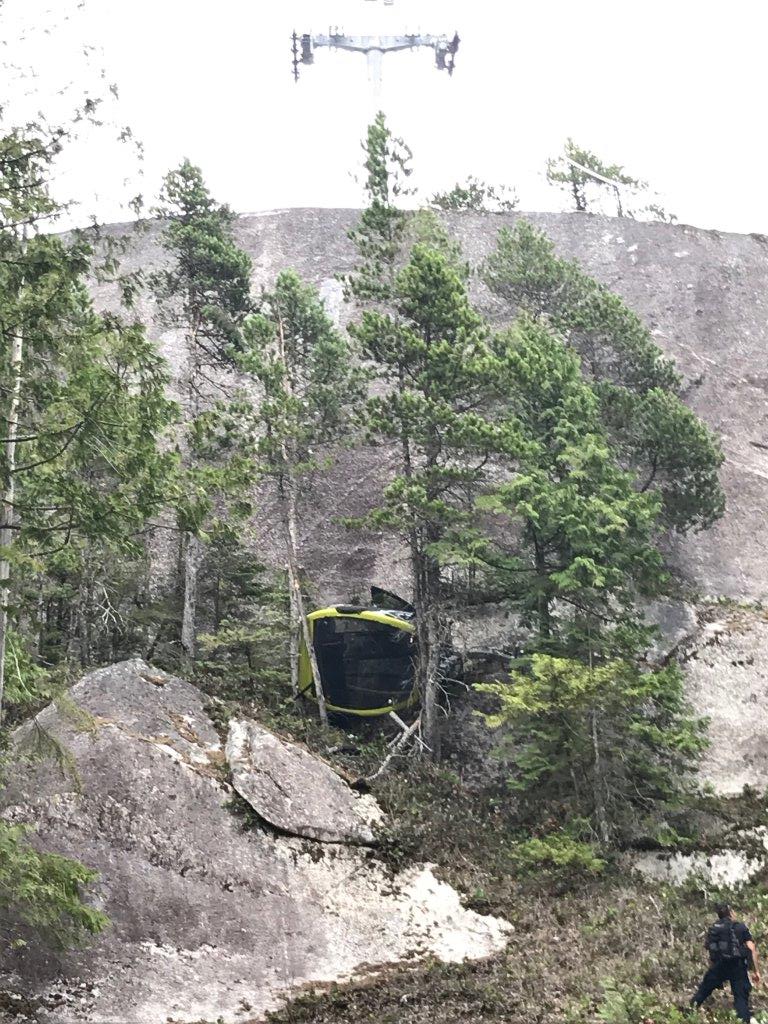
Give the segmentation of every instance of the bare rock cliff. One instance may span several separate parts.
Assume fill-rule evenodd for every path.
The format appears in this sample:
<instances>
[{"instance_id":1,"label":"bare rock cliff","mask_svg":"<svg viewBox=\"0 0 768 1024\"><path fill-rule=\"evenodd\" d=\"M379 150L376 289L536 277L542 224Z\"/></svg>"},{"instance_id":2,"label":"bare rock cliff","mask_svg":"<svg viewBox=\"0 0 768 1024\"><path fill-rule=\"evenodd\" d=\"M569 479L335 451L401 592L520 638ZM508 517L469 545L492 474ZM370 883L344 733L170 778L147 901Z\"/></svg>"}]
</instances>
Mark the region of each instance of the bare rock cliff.
<instances>
[{"instance_id":1,"label":"bare rock cliff","mask_svg":"<svg viewBox=\"0 0 768 1024\"><path fill-rule=\"evenodd\" d=\"M662 350L674 358L686 381L686 400L721 437L727 457L723 478L729 507L723 521L705 534L688 538L676 549L676 561L695 593L757 602L768 597L768 533L762 524L768 496L768 240L764 236L725 234L688 227L578 214L461 214L450 217L450 227L472 265L477 265L493 247L498 230L524 216L552 238L560 255L578 260L585 270L623 297L642 316ZM384 579L394 586L406 577L401 557L376 538L352 535L332 521L342 502L351 514L364 505L386 471L386 457L367 453L348 457L315 486L303 554L325 597L348 597L350 591ZM343 322L348 316L336 275L351 270L355 255L346 234L359 215L354 210L296 209L240 217L237 226L238 241L254 259L255 287L271 285L279 271L290 266L319 287L330 310ZM149 271L164 262L156 227L134 238L125 261L126 268ZM175 371L180 372L186 356L182 339L168 331L158 338ZM473 286L478 305L494 322L503 322L507 313L477 281ZM111 306L115 295L108 286L95 288L98 303ZM151 324L155 314L151 299L145 296L142 313ZM128 227L114 226L114 235L131 235Z\"/></svg>"}]
</instances>

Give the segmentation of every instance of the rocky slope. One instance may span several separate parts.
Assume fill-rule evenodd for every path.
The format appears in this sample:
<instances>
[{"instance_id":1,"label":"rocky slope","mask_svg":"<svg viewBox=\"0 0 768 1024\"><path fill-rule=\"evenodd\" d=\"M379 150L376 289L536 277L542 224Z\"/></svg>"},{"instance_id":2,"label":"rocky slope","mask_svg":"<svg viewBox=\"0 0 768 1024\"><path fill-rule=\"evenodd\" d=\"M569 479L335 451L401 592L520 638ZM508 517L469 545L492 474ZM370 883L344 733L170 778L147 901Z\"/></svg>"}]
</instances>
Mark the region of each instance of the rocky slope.
<instances>
[{"instance_id":1,"label":"rocky slope","mask_svg":"<svg viewBox=\"0 0 768 1024\"><path fill-rule=\"evenodd\" d=\"M222 744L204 708L203 695L190 685L134 660L91 673L74 687L65 706L51 706L13 735L14 750L31 758L16 760L0 809L5 820L36 826L34 842L43 849L75 857L100 873L94 897L113 925L87 949L55 954L36 943L6 955L0 969L0 988L23 994L40 1024L166 1024L167 1020L253 1021L303 987L344 979L382 966L431 956L451 962L486 956L504 947L508 924L464 909L455 890L436 879L427 865L416 865L394 877L373 855L371 820L379 815L371 798L360 799L325 763L251 723L238 723L228 742L235 784L248 798L260 827L248 830L227 805L233 796ZM67 753L60 761L51 738ZM40 758L39 740L44 736L46 755Z\"/></svg>"}]
</instances>

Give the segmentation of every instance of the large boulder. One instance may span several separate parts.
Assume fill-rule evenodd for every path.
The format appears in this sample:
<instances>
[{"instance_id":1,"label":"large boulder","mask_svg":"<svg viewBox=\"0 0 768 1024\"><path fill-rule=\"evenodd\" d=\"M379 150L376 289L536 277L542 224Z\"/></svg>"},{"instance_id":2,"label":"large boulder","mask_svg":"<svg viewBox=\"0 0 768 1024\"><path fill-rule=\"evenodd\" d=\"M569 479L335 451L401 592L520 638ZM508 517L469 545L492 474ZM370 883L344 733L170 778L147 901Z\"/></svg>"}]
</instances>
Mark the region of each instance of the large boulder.
<instances>
[{"instance_id":1,"label":"large boulder","mask_svg":"<svg viewBox=\"0 0 768 1024\"><path fill-rule=\"evenodd\" d=\"M337 843L321 843L286 834L294 827L289 814L282 813L279 834L270 822L248 831L227 805L232 797L223 750L197 688L133 660L87 675L58 707L53 705L14 733L15 767L0 800L4 819L34 826L33 841L40 849L75 857L100 873L92 898L111 917L112 926L86 949L54 952L34 943L4 957L0 987L16 991L46 1024L161 1024L222 1018L228 1024L256 1020L302 986L344 979L361 970L430 955L450 960L487 956L503 946L508 926L498 919L478 915L463 907L457 893L419 864L393 878L371 849L359 846L361 833L344 836L339 817L341 779L329 784L328 766L293 751L282 741L267 742L258 726L240 723L246 734L260 739L259 765L264 769L275 752L277 790L297 762L306 770L307 802L315 801L313 822L333 823ZM262 788L254 810L276 818L279 802ZM307 834L306 818L301 817L296 830ZM35 759L18 760L35 749Z\"/></svg>"},{"instance_id":2,"label":"large boulder","mask_svg":"<svg viewBox=\"0 0 768 1024\"><path fill-rule=\"evenodd\" d=\"M285 833L325 842L370 843L374 841L373 825L381 816L378 806L370 796L358 796L333 769L299 746L286 742L251 720L233 720L230 724L225 751L235 789L267 823Z\"/></svg>"}]
</instances>

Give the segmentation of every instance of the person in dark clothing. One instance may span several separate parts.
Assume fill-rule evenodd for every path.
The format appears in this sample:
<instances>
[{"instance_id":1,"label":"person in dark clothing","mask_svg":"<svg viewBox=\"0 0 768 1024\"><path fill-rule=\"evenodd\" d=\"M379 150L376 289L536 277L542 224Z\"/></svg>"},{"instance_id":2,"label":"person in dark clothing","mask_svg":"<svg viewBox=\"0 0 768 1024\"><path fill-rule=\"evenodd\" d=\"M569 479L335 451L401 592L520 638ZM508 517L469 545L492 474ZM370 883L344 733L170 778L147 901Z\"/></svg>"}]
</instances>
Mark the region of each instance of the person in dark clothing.
<instances>
[{"instance_id":1,"label":"person in dark clothing","mask_svg":"<svg viewBox=\"0 0 768 1024\"><path fill-rule=\"evenodd\" d=\"M760 978L756 946L747 925L734 919L732 910L726 903L716 906L717 920L708 930L705 946L710 956L710 966L703 978L697 991L691 1000L691 1005L696 1008L702 1005L715 989L724 987L726 981L730 983L735 1012L740 1019L748 1024L751 1018L750 1003L751 984L749 974L751 968L755 985L759 984Z\"/></svg>"}]
</instances>

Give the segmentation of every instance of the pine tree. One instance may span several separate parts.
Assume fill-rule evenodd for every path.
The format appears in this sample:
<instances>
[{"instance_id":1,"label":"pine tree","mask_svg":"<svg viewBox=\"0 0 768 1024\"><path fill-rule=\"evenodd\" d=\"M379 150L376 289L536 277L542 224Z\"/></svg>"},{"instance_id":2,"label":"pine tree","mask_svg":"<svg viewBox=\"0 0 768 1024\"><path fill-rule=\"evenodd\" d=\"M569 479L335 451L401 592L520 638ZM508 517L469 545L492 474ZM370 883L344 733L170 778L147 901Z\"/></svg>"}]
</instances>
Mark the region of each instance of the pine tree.
<instances>
[{"instance_id":1,"label":"pine tree","mask_svg":"<svg viewBox=\"0 0 768 1024\"><path fill-rule=\"evenodd\" d=\"M439 551L449 531L455 538L467 521L463 492L480 484L489 453L502 444L512 448L518 439L513 424L505 423L502 430L479 413L489 389L490 359L485 324L469 303L464 280L443 253L417 244L407 265L396 275L391 294L392 313L367 310L352 331L383 386L383 393L368 398L367 427L370 436L395 443L398 454L398 474L385 490L382 504L365 519L367 523L396 532L409 547L418 645L417 683L422 701L423 728L426 744L436 759L440 751L439 707L441 658L449 635Z\"/></svg>"},{"instance_id":2,"label":"pine tree","mask_svg":"<svg viewBox=\"0 0 768 1024\"><path fill-rule=\"evenodd\" d=\"M307 285L292 271L281 272L273 290L262 295L259 312L247 320L237 364L246 384L251 380L258 390L255 402L246 395L228 409L231 429L240 434L259 474L274 483L281 515L290 597L291 623L291 678L293 694L298 694L298 644L301 631L309 654L322 723L327 723L324 695L309 632L300 571L300 540L299 501L302 481L321 466L324 460L346 435L363 393L363 376L355 365L354 354L348 340L336 330L315 289Z\"/></svg>"},{"instance_id":3,"label":"pine tree","mask_svg":"<svg viewBox=\"0 0 768 1024\"><path fill-rule=\"evenodd\" d=\"M524 310L534 317L544 317L581 357L582 372L592 383L600 399L601 417L611 442L620 453L622 463L636 473L639 489L660 495L662 502L663 525L680 532L706 528L723 515L724 498L717 474L724 458L717 440L680 398L681 379L672 362L664 357L640 318L617 296L588 276L576 263L557 257L550 239L525 221L519 221L513 230L501 229L496 249L483 266L482 275L489 288L514 310Z\"/></svg>"},{"instance_id":4,"label":"pine tree","mask_svg":"<svg viewBox=\"0 0 768 1024\"><path fill-rule=\"evenodd\" d=\"M567 193L573 200L576 212L587 212L594 194L607 193L615 204L617 216L634 218L639 216L670 223L676 220L675 216L668 213L655 200L638 207L634 205L636 199L648 197L648 183L628 175L622 166L605 164L596 154L577 145L572 139L567 139L561 156L547 161L546 177L549 182Z\"/></svg>"},{"instance_id":5,"label":"pine tree","mask_svg":"<svg viewBox=\"0 0 768 1024\"><path fill-rule=\"evenodd\" d=\"M529 629L523 655L513 666L511 681L480 687L500 699L500 710L488 718L491 726L508 725L512 756L512 785L524 795L524 812L533 822L568 812L588 817L601 844L612 842L640 810L650 824L683 793L705 743L702 723L693 718L685 702L681 675L676 669L650 670L642 663L655 631L644 622L641 602L664 591L667 579L659 544L663 529L663 493L639 487L635 474L623 466L622 449L611 443L596 386L582 375L579 357L545 324L522 314L510 329L493 338L494 378L499 388L497 415L510 416L523 441L511 452L498 452L502 480L477 499L477 508L492 520L475 524L452 545L449 536L443 556L474 561L501 599L519 613L521 624Z\"/></svg>"},{"instance_id":6,"label":"pine tree","mask_svg":"<svg viewBox=\"0 0 768 1024\"><path fill-rule=\"evenodd\" d=\"M579 146L569 137L564 147L563 156L547 161L547 180L570 194L577 212L587 212L589 204L589 190L609 191L615 200L617 216L622 217L625 213L624 202L622 198L622 186L628 187L637 192L647 189L647 184L626 174L622 166L605 164L597 155Z\"/></svg>"},{"instance_id":7,"label":"pine tree","mask_svg":"<svg viewBox=\"0 0 768 1024\"><path fill-rule=\"evenodd\" d=\"M392 135L383 113L379 112L368 129L363 148L366 158L364 164L366 173L365 188L368 204L362 211L358 225L348 234L360 258L354 273L345 278L347 293L359 305L386 305L393 295L397 270L402 264L407 251L409 214L397 206L397 201L410 193L404 180L412 173L410 163L412 154L408 146L400 139Z\"/></svg>"},{"instance_id":8,"label":"pine tree","mask_svg":"<svg viewBox=\"0 0 768 1024\"><path fill-rule=\"evenodd\" d=\"M5 951L26 943L18 932L20 924L60 946L76 943L89 935L98 934L108 923L107 917L101 912L83 903L81 897L82 891L95 880L96 874L76 861L49 853L39 853L27 842L24 828L0 822L0 942Z\"/></svg>"},{"instance_id":9,"label":"pine tree","mask_svg":"<svg viewBox=\"0 0 768 1024\"><path fill-rule=\"evenodd\" d=\"M55 236L34 234L25 239L19 226L55 209L41 182L53 154L35 138L23 139L15 134L0 142L0 158L9 164L2 199L0 301L3 342L0 352L0 405L5 435L0 470L3 492L2 521L0 525L0 578L3 588L0 611L0 702L1 706L9 619L24 612L13 603L33 570L77 539L104 540L129 548L143 525L168 499L175 459L158 451L158 439L174 415L174 406L166 399L167 369L138 324L127 324L115 316L94 314L85 285L91 251L83 241L67 242Z\"/></svg>"},{"instance_id":10,"label":"pine tree","mask_svg":"<svg viewBox=\"0 0 768 1024\"><path fill-rule=\"evenodd\" d=\"M204 467L195 452L196 423L221 393L222 375L233 370L245 317L253 310L250 289L252 267L249 256L236 245L233 235L235 216L228 206L217 203L210 194L199 168L186 161L165 177L157 214L166 221L161 243L172 258L172 266L152 275L151 284L160 305L160 323L181 333L186 347L186 368L182 384L186 433L180 444L186 455L189 500L179 507L179 526L181 533L182 597L181 646L186 658L194 658L196 639L196 609L199 567L204 555L201 531L213 508L213 491L225 491L234 484L236 467L230 466L230 480L216 480L212 465Z\"/></svg>"},{"instance_id":11,"label":"pine tree","mask_svg":"<svg viewBox=\"0 0 768 1024\"><path fill-rule=\"evenodd\" d=\"M208 538L206 556L201 569L200 602L210 608L211 631L199 636L199 651L194 666L194 681L223 700L234 701L248 714L255 714L266 724L264 716L271 710L277 712L285 705L285 680L289 670L289 634L288 595L284 574L267 567L255 552L256 545L238 523L219 522Z\"/></svg>"},{"instance_id":12,"label":"pine tree","mask_svg":"<svg viewBox=\"0 0 768 1024\"><path fill-rule=\"evenodd\" d=\"M350 328L374 377L381 382L383 394L371 398L367 405L367 428L370 438L394 441L400 465L380 504L364 522L396 532L409 547L413 601L416 612L418 655L416 686L422 702L422 731L433 758L440 757L439 705L442 654L448 637L441 568L437 549L449 524L455 529L463 513L454 489L471 488L478 482L470 451L484 425L480 416L464 416L461 389L469 402L484 382L481 365L486 337L481 319L472 310L466 296L467 265L431 210L410 214L397 206L398 199L408 192L404 181L410 174L410 149L392 134L381 112L369 128L364 145L368 204L350 235L360 259L354 272L345 279L348 294L362 314L361 322Z\"/></svg>"},{"instance_id":13,"label":"pine tree","mask_svg":"<svg viewBox=\"0 0 768 1024\"><path fill-rule=\"evenodd\" d=\"M696 765L706 745L703 723L692 716L685 699L682 672L675 666L645 671L630 660L614 659L597 664L537 653L526 671L513 671L509 682L478 685L478 689L498 697L499 710L486 718L491 728L506 726L512 771L509 785L519 794L521 815L530 826L538 826L549 818L562 824L582 816L590 823L595 839L604 846L642 835L653 839L667 811L676 807L690 790Z\"/></svg>"},{"instance_id":14,"label":"pine tree","mask_svg":"<svg viewBox=\"0 0 768 1024\"><path fill-rule=\"evenodd\" d=\"M659 593L667 578L658 548L660 496L637 490L634 474L623 469L602 425L599 400L591 385L582 377L579 360L548 327L523 315L507 330L493 338L494 374L500 405L496 414L510 421L525 440L510 457L501 451L498 457L502 480L477 499L479 511L494 516L492 531L478 529L476 542L462 549L474 555L526 623L535 626L536 648L588 659L606 653L601 648L616 641L605 626L621 623L625 634L640 599Z\"/></svg>"}]
</instances>

